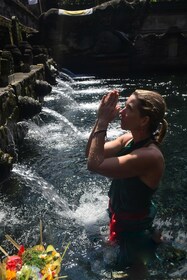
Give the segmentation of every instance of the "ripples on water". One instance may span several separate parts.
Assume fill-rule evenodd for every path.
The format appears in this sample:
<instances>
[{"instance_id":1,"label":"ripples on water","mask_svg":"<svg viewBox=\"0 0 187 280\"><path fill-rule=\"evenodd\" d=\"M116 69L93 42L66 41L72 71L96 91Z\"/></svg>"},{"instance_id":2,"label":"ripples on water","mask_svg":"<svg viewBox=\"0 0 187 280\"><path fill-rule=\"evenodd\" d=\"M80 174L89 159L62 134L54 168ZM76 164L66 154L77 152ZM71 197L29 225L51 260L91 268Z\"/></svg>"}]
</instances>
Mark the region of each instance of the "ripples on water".
<instances>
[{"instance_id":1,"label":"ripples on water","mask_svg":"<svg viewBox=\"0 0 187 280\"><path fill-rule=\"evenodd\" d=\"M146 78L102 79L91 77L81 77L74 80L69 78L69 82L58 79L58 85L54 87L52 93L45 98L42 111L39 115L28 121L29 125L29 132L19 152L19 163L14 166L11 176L1 187L0 194L0 236L2 245L11 252L12 248L4 239L5 232L12 235L17 242L31 246L39 242L39 220L42 219L44 227L44 240L47 244L52 243L58 249L63 251L63 247L70 241L71 245L64 260L63 275L65 270L70 279L79 280L110 279L110 272L105 269L105 265L112 262L116 252L111 250L106 243L108 234L108 217L106 211L108 201L107 194L110 181L100 176L89 173L86 169L86 162L84 154L85 146L96 116L96 111L102 96L111 89L115 88L122 92L120 99L121 105L125 100L125 96L137 88L145 88L157 90L165 96L168 107L167 118L169 122L169 131L163 149L166 159L166 171L159 190L155 196L158 203L158 214L155 224L163 230L164 238L171 242L175 248L187 250L186 217L187 158L186 137L187 122L186 113L187 106L186 81L185 77L155 77ZM187 270L184 258L175 249L173 253L162 248L159 252L160 260L150 267L151 279L174 279L178 277L182 279L187 279ZM108 139L120 136L119 119L109 126Z\"/></svg>"}]
</instances>

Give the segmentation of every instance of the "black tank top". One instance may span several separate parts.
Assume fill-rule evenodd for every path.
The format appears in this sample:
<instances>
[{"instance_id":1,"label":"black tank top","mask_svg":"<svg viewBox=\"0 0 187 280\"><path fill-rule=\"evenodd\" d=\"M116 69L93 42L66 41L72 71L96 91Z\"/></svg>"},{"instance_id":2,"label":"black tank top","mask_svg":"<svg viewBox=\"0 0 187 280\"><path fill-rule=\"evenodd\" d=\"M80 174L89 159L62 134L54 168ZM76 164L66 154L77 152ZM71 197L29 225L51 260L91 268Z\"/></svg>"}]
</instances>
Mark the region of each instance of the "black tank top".
<instances>
[{"instance_id":1,"label":"black tank top","mask_svg":"<svg viewBox=\"0 0 187 280\"><path fill-rule=\"evenodd\" d=\"M151 200L152 196L155 191L149 187L142 181L137 177L128 177L130 178L114 179L113 180L108 194L110 199L110 204L113 212L117 213L122 212L138 212L142 210L149 210L151 206ZM122 156L128 154L137 149L148 145L154 142L150 137L146 139L134 144L133 140L126 146L121 149L117 156Z\"/></svg>"}]
</instances>

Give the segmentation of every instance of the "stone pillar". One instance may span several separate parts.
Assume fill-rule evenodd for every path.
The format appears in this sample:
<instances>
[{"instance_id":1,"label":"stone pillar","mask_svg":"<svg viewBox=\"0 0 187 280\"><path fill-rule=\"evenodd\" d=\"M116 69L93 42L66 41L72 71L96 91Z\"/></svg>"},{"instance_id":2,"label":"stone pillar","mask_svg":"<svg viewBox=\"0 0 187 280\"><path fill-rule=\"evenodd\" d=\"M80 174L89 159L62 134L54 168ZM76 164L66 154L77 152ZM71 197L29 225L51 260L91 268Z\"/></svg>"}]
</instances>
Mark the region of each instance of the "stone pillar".
<instances>
[{"instance_id":1,"label":"stone pillar","mask_svg":"<svg viewBox=\"0 0 187 280\"><path fill-rule=\"evenodd\" d=\"M14 73L14 65L13 58L11 54L11 52L7 51L2 51L0 59L1 69L0 82L0 86L3 87L7 86L9 83L9 78L8 76Z\"/></svg>"},{"instance_id":2,"label":"stone pillar","mask_svg":"<svg viewBox=\"0 0 187 280\"><path fill-rule=\"evenodd\" d=\"M20 23L17 17L13 16L12 19L12 30L13 40L14 44L18 46L22 41L23 40L22 35L21 29L20 27Z\"/></svg>"},{"instance_id":3,"label":"stone pillar","mask_svg":"<svg viewBox=\"0 0 187 280\"><path fill-rule=\"evenodd\" d=\"M30 72L30 66L33 65L33 57L32 46L26 41L22 41L21 43L20 41L19 48L22 54L22 58L23 62L22 72L26 72L24 73Z\"/></svg>"},{"instance_id":4,"label":"stone pillar","mask_svg":"<svg viewBox=\"0 0 187 280\"><path fill-rule=\"evenodd\" d=\"M22 72L22 68L23 64L21 51L20 51L16 45L6 45L5 48L6 50L11 52L13 58L14 64L14 72Z\"/></svg>"}]
</instances>

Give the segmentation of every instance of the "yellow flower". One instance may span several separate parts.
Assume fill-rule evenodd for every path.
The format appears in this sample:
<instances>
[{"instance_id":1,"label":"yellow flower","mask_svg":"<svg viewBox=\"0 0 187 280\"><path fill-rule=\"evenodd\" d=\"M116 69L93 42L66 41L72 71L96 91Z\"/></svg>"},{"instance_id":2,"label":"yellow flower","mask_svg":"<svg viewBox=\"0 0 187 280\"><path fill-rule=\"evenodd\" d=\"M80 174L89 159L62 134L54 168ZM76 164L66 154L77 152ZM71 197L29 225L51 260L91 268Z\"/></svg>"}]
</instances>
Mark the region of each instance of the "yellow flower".
<instances>
[{"instance_id":1,"label":"yellow flower","mask_svg":"<svg viewBox=\"0 0 187 280\"><path fill-rule=\"evenodd\" d=\"M16 280L16 271L6 270L6 280Z\"/></svg>"}]
</instances>

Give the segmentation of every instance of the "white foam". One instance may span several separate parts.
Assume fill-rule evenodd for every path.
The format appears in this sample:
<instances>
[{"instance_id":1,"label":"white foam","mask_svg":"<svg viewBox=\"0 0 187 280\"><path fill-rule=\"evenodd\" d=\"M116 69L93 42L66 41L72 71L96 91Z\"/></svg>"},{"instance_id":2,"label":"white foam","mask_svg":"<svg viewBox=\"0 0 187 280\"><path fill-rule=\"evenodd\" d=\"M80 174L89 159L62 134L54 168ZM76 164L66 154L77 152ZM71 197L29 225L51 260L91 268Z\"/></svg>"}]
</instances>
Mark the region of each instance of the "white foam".
<instances>
[{"instance_id":1,"label":"white foam","mask_svg":"<svg viewBox=\"0 0 187 280\"><path fill-rule=\"evenodd\" d=\"M108 205L108 197L105 195L101 194L101 192L97 190L97 191L92 192L84 193L80 199L80 204L79 206L74 213L74 216L78 224L84 225L88 235L92 235L100 233L100 227L107 225L109 222L109 218L106 209Z\"/></svg>"}]
</instances>

